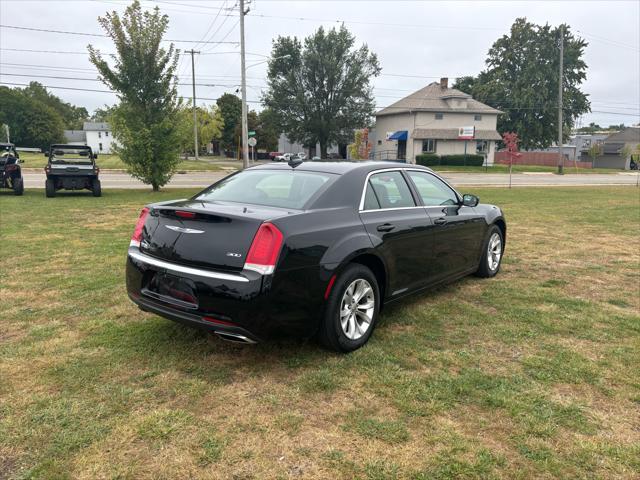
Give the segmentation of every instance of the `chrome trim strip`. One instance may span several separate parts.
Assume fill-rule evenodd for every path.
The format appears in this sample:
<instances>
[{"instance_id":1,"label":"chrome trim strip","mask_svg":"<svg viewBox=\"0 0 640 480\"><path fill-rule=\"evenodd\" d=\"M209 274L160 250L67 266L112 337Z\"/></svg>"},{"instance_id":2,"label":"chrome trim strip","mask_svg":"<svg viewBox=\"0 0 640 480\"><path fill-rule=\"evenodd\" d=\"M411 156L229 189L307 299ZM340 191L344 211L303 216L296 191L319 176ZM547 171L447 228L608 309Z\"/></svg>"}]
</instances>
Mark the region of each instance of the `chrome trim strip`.
<instances>
[{"instance_id":1,"label":"chrome trim strip","mask_svg":"<svg viewBox=\"0 0 640 480\"><path fill-rule=\"evenodd\" d=\"M243 335L220 330L214 330L214 333L220 338L225 341L237 343L250 344L256 344L257 342ZM225 338L230 337L232 338Z\"/></svg>"},{"instance_id":2,"label":"chrome trim strip","mask_svg":"<svg viewBox=\"0 0 640 480\"><path fill-rule=\"evenodd\" d=\"M440 207L450 207L455 205L422 205L410 207L402 207L368 210L364 210L364 204L366 193L366 188L370 177L374 174L392 171L413 171L425 173L433 176L440 180L448 186L458 197L459 202L461 200L460 195L455 188L454 188L444 179L430 170L409 167L405 168L399 167L389 168L371 171L366 176L359 206L359 213L374 212L398 210L417 208Z\"/></svg>"},{"instance_id":3,"label":"chrome trim strip","mask_svg":"<svg viewBox=\"0 0 640 480\"><path fill-rule=\"evenodd\" d=\"M216 272L190 267L179 265L154 258L139 252L129 250L128 255L138 261L143 263L175 272L198 276L206 278L212 278L229 281L246 283L250 280L240 275L230 274L220 272Z\"/></svg>"}]
</instances>

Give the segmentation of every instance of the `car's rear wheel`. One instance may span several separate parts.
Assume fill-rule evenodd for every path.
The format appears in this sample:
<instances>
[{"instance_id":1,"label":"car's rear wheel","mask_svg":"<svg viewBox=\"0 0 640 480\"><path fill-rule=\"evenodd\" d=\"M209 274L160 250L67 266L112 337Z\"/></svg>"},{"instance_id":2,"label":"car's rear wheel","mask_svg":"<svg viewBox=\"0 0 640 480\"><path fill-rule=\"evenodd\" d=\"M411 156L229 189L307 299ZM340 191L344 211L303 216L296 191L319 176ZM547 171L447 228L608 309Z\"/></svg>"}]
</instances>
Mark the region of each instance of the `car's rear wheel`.
<instances>
[{"instance_id":1,"label":"car's rear wheel","mask_svg":"<svg viewBox=\"0 0 640 480\"><path fill-rule=\"evenodd\" d=\"M380 306L379 289L376 277L367 267L359 264L352 264L347 267L336 279L329 295L323 321L319 333L319 338L322 344L328 348L342 352L348 352L358 349L367 342L372 333L376 323Z\"/></svg>"},{"instance_id":2,"label":"car's rear wheel","mask_svg":"<svg viewBox=\"0 0 640 480\"><path fill-rule=\"evenodd\" d=\"M55 190L55 186L53 180L49 179L47 179L45 183L45 191L46 197L50 198L55 196L56 192Z\"/></svg>"},{"instance_id":3,"label":"car's rear wheel","mask_svg":"<svg viewBox=\"0 0 640 480\"><path fill-rule=\"evenodd\" d=\"M92 188L93 196L96 197L100 197L101 195L101 183L98 179L94 179L92 183Z\"/></svg>"},{"instance_id":4,"label":"car's rear wheel","mask_svg":"<svg viewBox=\"0 0 640 480\"><path fill-rule=\"evenodd\" d=\"M23 178L16 178L13 185L14 195L19 196L23 195L24 189L24 185Z\"/></svg>"},{"instance_id":5,"label":"car's rear wheel","mask_svg":"<svg viewBox=\"0 0 640 480\"><path fill-rule=\"evenodd\" d=\"M504 249L504 238L501 230L497 225L492 225L488 230L484 244L483 253L479 267L476 273L477 276L487 278L495 276L499 271Z\"/></svg>"}]
</instances>

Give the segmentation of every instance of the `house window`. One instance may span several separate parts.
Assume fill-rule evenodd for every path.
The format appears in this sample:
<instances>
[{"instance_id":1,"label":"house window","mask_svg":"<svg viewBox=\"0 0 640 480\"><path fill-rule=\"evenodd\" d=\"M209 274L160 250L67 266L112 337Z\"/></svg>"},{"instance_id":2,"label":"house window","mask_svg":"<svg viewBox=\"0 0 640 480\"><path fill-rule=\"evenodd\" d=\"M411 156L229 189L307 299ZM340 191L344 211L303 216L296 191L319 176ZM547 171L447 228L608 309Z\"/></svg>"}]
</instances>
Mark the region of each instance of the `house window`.
<instances>
[{"instance_id":1,"label":"house window","mask_svg":"<svg viewBox=\"0 0 640 480\"><path fill-rule=\"evenodd\" d=\"M105 131L105 137L108 137L109 136L109 132L107 131Z\"/></svg>"},{"instance_id":2,"label":"house window","mask_svg":"<svg viewBox=\"0 0 640 480\"><path fill-rule=\"evenodd\" d=\"M422 141L422 153L435 153L436 149L436 140L432 139L427 139Z\"/></svg>"},{"instance_id":3,"label":"house window","mask_svg":"<svg viewBox=\"0 0 640 480\"><path fill-rule=\"evenodd\" d=\"M484 153L488 152L488 141L484 140L481 140L476 142L476 152L479 153Z\"/></svg>"},{"instance_id":4,"label":"house window","mask_svg":"<svg viewBox=\"0 0 640 480\"><path fill-rule=\"evenodd\" d=\"M103 144L101 143L99 143L99 150L102 151L103 149Z\"/></svg>"},{"instance_id":5,"label":"house window","mask_svg":"<svg viewBox=\"0 0 640 480\"><path fill-rule=\"evenodd\" d=\"M475 115L474 116L474 121L481 121L482 119L482 115L478 114L477 114Z\"/></svg>"},{"instance_id":6,"label":"house window","mask_svg":"<svg viewBox=\"0 0 640 480\"><path fill-rule=\"evenodd\" d=\"M98 132L98 138L101 138L101 132Z\"/></svg>"},{"instance_id":7,"label":"house window","mask_svg":"<svg viewBox=\"0 0 640 480\"><path fill-rule=\"evenodd\" d=\"M438 120L442 120L443 118L443 113L436 113L435 115L435 119Z\"/></svg>"},{"instance_id":8,"label":"house window","mask_svg":"<svg viewBox=\"0 0 640 480\"><path fill-rule=\"evenodd\" d=\"M382 145L382 141L380 140L378 140L377 143L378 145Z\"/></svg>"}]
</instances>

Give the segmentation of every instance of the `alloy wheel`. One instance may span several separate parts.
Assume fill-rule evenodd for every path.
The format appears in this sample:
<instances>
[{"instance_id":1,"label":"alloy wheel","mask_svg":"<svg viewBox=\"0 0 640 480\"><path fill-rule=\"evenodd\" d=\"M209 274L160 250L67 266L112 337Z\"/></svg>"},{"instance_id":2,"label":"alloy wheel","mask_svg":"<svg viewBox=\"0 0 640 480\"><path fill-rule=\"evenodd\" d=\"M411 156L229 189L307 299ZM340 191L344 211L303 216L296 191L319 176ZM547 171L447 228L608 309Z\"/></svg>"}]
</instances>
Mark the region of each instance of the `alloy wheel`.
<instances>
[{"instance_id":1,"label":"alloy wheel","mask_svg":"<svg viewBox=\"0 0 640 480\"><path fill-rule=\"evenodd\" d=\"M502 241L499 233L495 232L491 236L488 243L487 260L489 269L493 272L498 268L502 254Z\"/></svg>"},{"instance_id":2,"label":"alloy wheel","mask_svg":"<svg viewBox=\"0 0 640 480\"><path fill-rule=\"evenodd\" d=\"M346 289L341 302L340 313L340 321L342 329L347 338L351 340L357 340L367 333L372 323L375 307L375 296L374 291L369 282L363 279L356 279Z\"/></svg>"}]
</instances>

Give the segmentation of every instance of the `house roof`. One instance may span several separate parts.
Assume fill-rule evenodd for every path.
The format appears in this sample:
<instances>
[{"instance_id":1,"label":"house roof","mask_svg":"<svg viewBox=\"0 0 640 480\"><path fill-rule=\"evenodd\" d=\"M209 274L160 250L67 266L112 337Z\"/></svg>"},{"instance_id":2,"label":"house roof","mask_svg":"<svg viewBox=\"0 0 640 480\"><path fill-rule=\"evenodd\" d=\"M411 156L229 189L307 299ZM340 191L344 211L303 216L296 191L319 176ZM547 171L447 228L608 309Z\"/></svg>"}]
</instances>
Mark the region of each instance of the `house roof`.
<instances>
[{"instance_id":1,"label":"house roof","mask_svg":"<svg viewBox=\"0 0 640 480\"><path fill-rule=\"evenodd\" d=\"M489 113L498 114L502 112L478 101L472 98L470 95L453 88L442 88L439 82L434 82L385 108L376 113L377 116L384 115L388 115L413 111L459 112L470 113ZM462 107L453 107L448 104L446 100L452 98L458 98L466 101L466 106Z\"/></svg>"},{"instance_id":2,"label":"house roof","mask_svg":"<svg viewBox=\"0 0 640 480\"><path fill-rule=\"evenodd\" d=\"M611 134L605 139L605 143L640 143L640 128L636 127L628 127L619 132Z\"/></svg>"},{"instance_id":3,"label":"house roof","mask_svg":"<svg viewBox=\"0 0 640 480\"><path fill-rule=\"evenodd\" d=\"M108 123L106 122L84 122L83 125L83 130L86 131L111 131L111 130Z\"/></svg>"},{"instance_id":4,"label":"house roof","mask_svg":"<svg viewBox=\"0 0 640 480\"><path fill-rule=\"evenodd\" d=\"M64 129L63 134L67 142L86 142L86 132L81 130L65 130Z\"/></svg>"},{"instance_id":5,"label":"house roof","mask_svg":"<svg viewBox=\"0 0 640 480\"><path fill-rule=\"evenodd\" d=\"M412 133L412 138L417 139L453 140L458 140L459 130L455 128L451 129L431 129L415 128ZM475 140L500 140L502 138L498 132L494 130L475 130Z\"/></svg>"}]
</instances>

